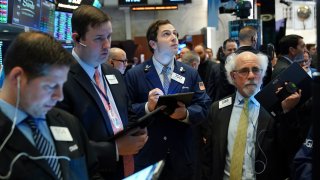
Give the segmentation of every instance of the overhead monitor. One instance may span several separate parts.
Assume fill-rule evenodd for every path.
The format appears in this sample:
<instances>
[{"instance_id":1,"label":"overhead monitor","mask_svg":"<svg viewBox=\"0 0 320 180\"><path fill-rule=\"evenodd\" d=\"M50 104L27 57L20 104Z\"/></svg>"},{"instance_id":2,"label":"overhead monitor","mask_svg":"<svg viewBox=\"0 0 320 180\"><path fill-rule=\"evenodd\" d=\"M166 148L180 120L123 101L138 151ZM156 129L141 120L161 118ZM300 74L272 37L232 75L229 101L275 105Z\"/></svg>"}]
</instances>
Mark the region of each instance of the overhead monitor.
<instances>
[{"instance_id":1,"label":"overhead monitor","mask_svg":"<svg viewBox=\"0 0 320 180\"><path fill-rule=\"evenodd\" d=\"M40 15L41 4L40 0L30 0L26 1L20 0L12 0L14 1L12 19L12 24L27 26L35 29L39 29Z\"/></svg>"},{"instance_id":2,"label":"overhead monitor","mask_svg":"<svg viewBox=\"0 0 320 180\"><path fill-rule=\"evenodd\" d=\"M54 31L55 15L55 4L50 2L46 0L41 0L41 8L40 25L40 31L45 32L49 34L53 35Z\"/></svg>"},{"instance_id":3,"label":"overhead monitor","mask_svg":"<svg viewBox=\"0 0 320 180\"><path fill-rule=\"evenodd\" d=\"M163 4L183 4L192 3L192 0L163 0Z\"/></svg>"},{"instance_id":4,"label":"overhead monitor","mask_svg":"<svg viewBox=\"0 0 320 180\"><path fill-rule=\"evenodd\" d=\"M97 8L101 8L102 6L101 0L56 0L56 10L60 11L71 12L75 9L81 5L91 5L97 7Z\"/></svg>"},{"instance_id":5,"label":"overhead monitor","mask_svg":"<svg viewBox=\"0 0 320 180\"><path fill-rule=\"evenodd\" d=\"M55 11L55 15L54 30L54 36L57 40L66 41L72 41L72 30L71 21L72 13L57 11Z\"/></svg>"},{"instance_id":6,"label":"overhead monitor","mask_svg":"<svg viewBox=\"0 0 320 180\"><path fill-rule=\"evenodd\" d=\"M8 0L0 0L0 23L8 23L8 18L9 12L8 14L9 8Z\"/></svg>"},{"instance_id":7,"label":"overhead monitor","mask_svg":"<svg viewBox=\"0 0 320 180\"><path fill-rule=\"evenodd\" d=\"M125 6L140 5L146 5L148 4L147 0L118 0L119 7L120 6Z\"/></svg>"},{"instance_id":8,"label":"overhead monitor","mask_svg":"<svg viewBox=\"0 0 320 180\"><path fill-rule=\"evenodd\" d=\"M3 65L3 61L5 56L6 50L7 50L9 46L12 41L10 40L0 40L0 65Z\"/></svg>"}]
</instances>

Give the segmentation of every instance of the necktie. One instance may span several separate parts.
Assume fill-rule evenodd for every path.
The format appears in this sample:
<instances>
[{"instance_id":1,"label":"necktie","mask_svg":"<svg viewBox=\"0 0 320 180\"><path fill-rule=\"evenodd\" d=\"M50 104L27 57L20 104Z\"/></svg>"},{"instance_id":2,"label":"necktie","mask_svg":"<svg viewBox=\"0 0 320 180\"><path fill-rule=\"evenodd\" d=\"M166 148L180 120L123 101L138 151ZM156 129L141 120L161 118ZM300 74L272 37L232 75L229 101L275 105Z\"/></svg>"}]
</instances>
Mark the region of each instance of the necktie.
<instances>
[{"instance_id":1,"label":"necktie","mask_svg":"<svg viewBox=\"0 0 320 180\"><path fill-rule=\"evenodd\" d=\"M54 148L53 147L46 138L42 135L40 131L37 127L33 118L30 117L29 116L25 122L28 124L32 131L34 140L36 145L36 147L43 156L57 156ZM61 180L63 179L59 162L57 158L46 158L47 161L52 170L59 180Z\"/></svg>"},{"instance_id":2,"label":"necktie","mask_svg":"<svg viewBox=\"0 0 320 180\"><path fill-rule=\"evenodd\" d=\"M170 81L168 76L169 72L169 68L168 66L164 66L161 73L163 74L163 88L165 92L165 94L168 94L169 84L170 86Z\"/></svg>"},{"instance_id":3,"label":"necktie","mask_svg":"<svg viewBox=\"0 0 320 180\"><path fill-rule=\"evenodd\" d=\"M124 170L124 176L126 177L134 173L134 159L132 155L125 155L127 156L123 156ZM100 73L97 68L96 70L95 68L95 72L94 77L96 83L99 88L104 94L107 98L106 90L100 80ZM107 103L108 98L106 99L101 96L100 97L101 99L107 112L109 111L113 111L111 110L111 106L110 106L108 101ZM123 128L122 121L121 124L122 128L119 129L115 128L115 126L113 122L111 122L111 124L113 129L114 135L124 129ZM111 117L109 117L110 121L112 121Z\"/></svg>"},{"instance_id":4,"label":"necktie","mask_svg":"<svg viewBox=\"0 0 320 180\"><path fill-rule=\"evenodd\" d=\"M248 124L248 109L249 99L245 97L243 108L240 117L239 123L237 128L237 132L234 143L232 156L231 160L230 175L230 180L241 180L242 178L242 171L244 156L246 145L247 132Z\"/></svg>"}]
</instances>

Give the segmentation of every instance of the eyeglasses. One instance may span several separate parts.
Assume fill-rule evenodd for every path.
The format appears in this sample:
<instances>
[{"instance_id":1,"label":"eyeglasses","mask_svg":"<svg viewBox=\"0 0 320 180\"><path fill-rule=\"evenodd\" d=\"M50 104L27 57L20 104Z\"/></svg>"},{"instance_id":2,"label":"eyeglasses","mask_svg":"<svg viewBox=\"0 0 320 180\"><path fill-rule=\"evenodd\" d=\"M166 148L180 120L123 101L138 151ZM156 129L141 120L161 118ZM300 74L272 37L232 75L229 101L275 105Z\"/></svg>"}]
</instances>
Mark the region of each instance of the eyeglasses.
<instances>
[{"instance_id":1,"label":"eyeglasses","mask_svg":"<svg viewBox=\"0 0 320 180\"><path fill-rule=\"evenodd\" d=\"M248 77L249 73L251 72L256 76L257 76L261 75L262 71L263 70L257 67L252 67L254 68L249 69L251 68L243 68L239 70L235 70L232 72L235 72L242 76L243 77Z\"/></svg>"},{"instance_id":2,"label":"eyeglasses","mask_svg":"<svg viewBox=\"0 0 320 180\"><path fill-rule=\"evenodd\" d=\"M128 60L127 59L123 60L116 59L112 59L112 60L122 62L124 65L127 64Z\"/></svg>"}]
</instances>

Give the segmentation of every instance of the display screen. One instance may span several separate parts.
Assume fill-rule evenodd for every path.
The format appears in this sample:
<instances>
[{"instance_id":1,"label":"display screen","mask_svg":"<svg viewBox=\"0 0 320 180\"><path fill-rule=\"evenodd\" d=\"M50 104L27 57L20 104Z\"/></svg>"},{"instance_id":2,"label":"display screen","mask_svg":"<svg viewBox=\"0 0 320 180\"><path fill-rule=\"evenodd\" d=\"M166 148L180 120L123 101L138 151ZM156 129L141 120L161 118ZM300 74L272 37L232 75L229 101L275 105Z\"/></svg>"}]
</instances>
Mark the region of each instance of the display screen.
<instances>
[{"instance_id":1,"label":"display screen","mask_svg":"<svg viewBox=\"0 0 320 180\"><path fill-rule=\"evenodd\" d=\"M0 40L0 65L3 65L3 61L5 56L6 51L8 48L11 42L11 40Z\"/></svg>"},{"instance_id":2,"label":"display screen","mask_svg":"<svg viewBox=\"0 0 320 180\"><path fill-rule=\"evenodd\" d=\"M0 0L0 23L7 23L8 21L8 0Z\"/></svg>"},{"instance_id":3,"label":"display screen","mask_svg":"<svg viewBox=\"0 0 320 180\"><path fill-rule=\"evenodd\" d=\"M13 10L12 23L14 24L26 26L37 29L39 29L41 2L41 0L14 0Z\"/></svg>"},{"instance_id":4,"label":"display screen","mask_svg":"<svg viewBox=\"0 0 320 180\"><path fill-rule=\"evenodd\" d=\"M147 0L119 0L118 3L120 6L124 6L139 5L145 5L147 4Z\"/></svg>"},{"instance_id":5,"label":"display screen","mask_svg":"<svg viewBox=\"0 0 320 180\"><path fill-rule=\"evenodd\" d=\"M55 4L50 2L46 0L40 0L42 1L41 8L40 29L39 27L40 31L45 32L49 34L53 35L54 31L55 9Z\"/></svg>"},{"instance_id":6,"label":"display screen","mask_svg":"<svg viewBox=\"0 0 320 180\"><path fill-rule=\"evenodd\" d=\"M189 0L163 0L163 4L183 4L190 3L193 1Z\"/></svg>"},{"instance_id":7,"label":"display screen","mask_svg":"<svg viewBox=\"0 0 320 180\"><path fill-rule=\"evenodd\" d=\"M57 11L55 11L55 15L54 30L54 37L58 40L66 41L67 40L72 40L72 30L71 21L72 13Z\"/></svg>"}]
</instances>

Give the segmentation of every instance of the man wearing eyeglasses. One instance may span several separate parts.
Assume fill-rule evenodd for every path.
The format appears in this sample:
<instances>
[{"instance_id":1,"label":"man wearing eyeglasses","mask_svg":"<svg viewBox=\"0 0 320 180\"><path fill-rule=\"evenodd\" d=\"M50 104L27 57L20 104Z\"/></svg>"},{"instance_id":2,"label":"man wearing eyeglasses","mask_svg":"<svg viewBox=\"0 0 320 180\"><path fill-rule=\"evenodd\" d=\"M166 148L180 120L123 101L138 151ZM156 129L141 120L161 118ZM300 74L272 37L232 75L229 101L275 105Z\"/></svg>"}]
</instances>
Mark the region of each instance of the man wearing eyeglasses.
<instances>
[{"instance_id":1,"label":"man wearing eyeglasses","mask_svg":"<svg viewBox=\"0 0 320 180\"><path fill-rule=\"evenodd\" d=\"M207 179L216 179L220 180L225 179L258 179L284 179L289 176L285 162L288 155L282 149L284 142L286 136L284 128L290 127L285 119L273 119L269 113L264 109L254 97L261 87L268 63L267 56L259 53L255 54L249 51L245 51L239 54L232 54L227 58L225 66L228 81L236 87L236 93L212 104L208 114L209 132L205 149L205 156L207 161L205 164L204 172ZM284 112L289 116L292 112L288 113L300 100L301 92L297 92L290 96L281 103Z\"/></svg>"},{"instance_id":2,"label":"man wearing eyeglasses","mask_svg":"<svg viewBox=\"0 0 320 180\"><path fill-rule=\"evenodd\" d=\"M123 73L124 75L127 65L127 61L128 61L126 56L126 52L123 50L119 48L111 48L109 52L108 63L116 69L120 71L122 75Z\"/></svg>"}]
</instances>

